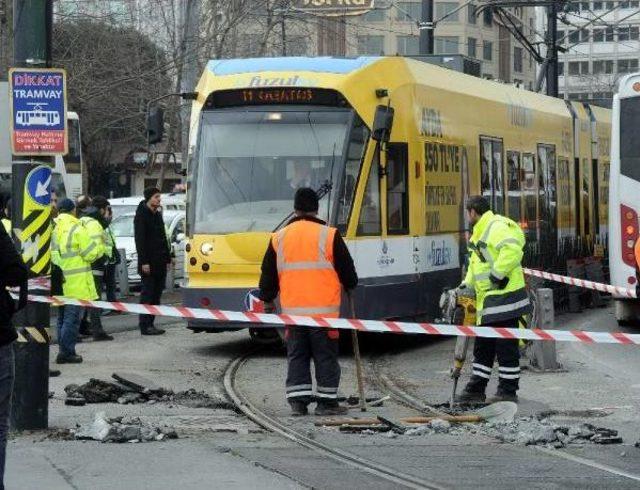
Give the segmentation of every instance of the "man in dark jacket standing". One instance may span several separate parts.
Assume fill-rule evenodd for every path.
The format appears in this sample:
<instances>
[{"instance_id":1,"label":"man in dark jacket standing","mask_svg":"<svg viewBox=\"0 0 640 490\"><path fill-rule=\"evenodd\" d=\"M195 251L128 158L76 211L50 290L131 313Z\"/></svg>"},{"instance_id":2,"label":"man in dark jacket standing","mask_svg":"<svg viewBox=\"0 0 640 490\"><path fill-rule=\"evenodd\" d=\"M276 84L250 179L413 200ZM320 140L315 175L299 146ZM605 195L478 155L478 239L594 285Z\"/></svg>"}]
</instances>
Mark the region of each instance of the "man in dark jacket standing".
<instances>
[{"instance_id":1,"label":"man in dark jacket standing","mask_svg":"<svg viewBox=\"0 0 640 490\"><path fill-rule=\"evenodd\" d=\"M144 200L139 204L134 221L134 230L138 261L138 270L141 276L142 288L140 302L144 304L159 305L165 284L167 275L167 269L172 263L171 251L167 240L164 222L160 208L161 204L161 191L153 186L144 190ZM139 324L142 335L163 335L166 331L154 327L154 315L140 315Z\"/></svg>"},{"instance_id":2,"label":"man in dark jacket standing","mask_svg":"<svg viewBox=\"0 0 640 490\"><path fill-rule=\"evenodd\" d=\"M14 376L14 358L13 343L18 336L11 322L12 316L16 310L15 303L7 291L6 287L21 287L19 309L26 305L26 297L28 274L27 269L21 257L16 250L11 239L4 229L4 227L0 227L0 488L4 488L3 484L6 454L7 435L9 427L9 419Z\"/></svg>"}]
</instances>

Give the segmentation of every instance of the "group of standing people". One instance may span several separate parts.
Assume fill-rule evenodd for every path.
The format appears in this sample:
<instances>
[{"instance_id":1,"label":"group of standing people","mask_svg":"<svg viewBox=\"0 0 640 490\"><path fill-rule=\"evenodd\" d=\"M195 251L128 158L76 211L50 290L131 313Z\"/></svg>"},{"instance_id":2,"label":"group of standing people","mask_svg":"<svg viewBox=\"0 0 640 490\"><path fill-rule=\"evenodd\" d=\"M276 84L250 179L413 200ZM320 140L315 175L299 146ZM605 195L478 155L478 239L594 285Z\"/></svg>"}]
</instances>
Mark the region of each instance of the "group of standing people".
<instances>
[{"instance_id":1,"label":"group of standing people","mask_svg":"<svg viewBox=\"0 0 640 490\"><path fill-rule=\"evenodd\" d=\"M54 219L51 247L52 264L51 285L52 295L60 295L81 300L95 300L100 299L108 269L114 269L120 259L110 227L112 212L108 200L102 196L81 196L76 203L67 197L58 202L57 215ZM94 308L88 309L88 329L81 333L84 307L68 304L59 308L57 325L58 331L59 353L56 359L57 364L82 363L82 357L77 354L75 348L80 333L90 334L95 341L110 341L114 338L105 332L101 320L102 310ZM115 284L110 292L115 296Z\"/></svg>"},{"instance_id":2,"label":"group of standing people","mask_svg":"<svg viewBox=\"0 0 640 490\"><path fill-rule=\"evenodd\" d=\"M58 202L52 238L52 294L82 300L98 300L105 285L107 292L107 301L115 302L115 267L121 261L111 227L112 211L108 200L102 196L81 196L76 203L68 198ZM138 206L134 221L134 229L139 271L142 281L140 303L155 305L160 304L162 292L165 287L168 267L172 265L173 259L161 211L161 195L159 189L152 187L144 190L144 198ZM111 341L113 337L105 332L101 319L103 312L97 308L86 308L69 304L60 307L58 317L59 354L56 359L57 364L82 363L82 357L76 353L75 347L80 334L91 335L94 341ZM154 327L154 315L140 315L139 326L142 335L160 335L166 331Z\"/></svg>"}]
</instances>

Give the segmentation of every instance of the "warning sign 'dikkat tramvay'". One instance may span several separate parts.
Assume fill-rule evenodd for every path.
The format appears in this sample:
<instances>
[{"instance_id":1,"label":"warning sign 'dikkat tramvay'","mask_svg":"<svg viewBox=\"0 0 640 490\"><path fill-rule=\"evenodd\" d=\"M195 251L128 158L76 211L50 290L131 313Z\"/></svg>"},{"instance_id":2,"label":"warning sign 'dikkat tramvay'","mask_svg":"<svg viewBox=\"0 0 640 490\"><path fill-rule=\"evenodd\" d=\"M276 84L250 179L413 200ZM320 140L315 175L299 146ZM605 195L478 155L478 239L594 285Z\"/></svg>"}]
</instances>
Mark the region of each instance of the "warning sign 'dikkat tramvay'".
<instances>
[{"instance_id":1,"label":"warning sign 'dikkat tramvay'","mask_svg":"<svg viewBox=\"0 0 640 490\"><path fill-rule=\"evenodd\" d=\"M29 69L13 68L9 73L10 87L11 115L12 119L11 132L12 153L18 155L63 155L67 153L66 100L66 72L61 69Z\"/></svg>"}]
</instances>

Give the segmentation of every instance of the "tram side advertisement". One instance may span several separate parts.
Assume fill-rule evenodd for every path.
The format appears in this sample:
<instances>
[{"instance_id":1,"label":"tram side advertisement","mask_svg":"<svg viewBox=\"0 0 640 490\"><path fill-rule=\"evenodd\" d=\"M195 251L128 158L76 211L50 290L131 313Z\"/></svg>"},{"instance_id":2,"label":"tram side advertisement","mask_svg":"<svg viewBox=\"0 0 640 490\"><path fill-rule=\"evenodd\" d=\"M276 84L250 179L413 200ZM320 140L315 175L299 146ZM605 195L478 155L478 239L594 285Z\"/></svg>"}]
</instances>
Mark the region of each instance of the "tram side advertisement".
<instances>
[{"instance_id":1,"label":"tram side advertisement","mask_svg":"<svg viewBox=\"0 0 640 490\"><path fill-rule=\"evenodd\" d=\"M11 126L11 143L13 155L65 155L68 150L67 132L66 81L66 72L61 69L28 69L14 68L10 70L9 79Z\"/></svg>"}]
</instances>

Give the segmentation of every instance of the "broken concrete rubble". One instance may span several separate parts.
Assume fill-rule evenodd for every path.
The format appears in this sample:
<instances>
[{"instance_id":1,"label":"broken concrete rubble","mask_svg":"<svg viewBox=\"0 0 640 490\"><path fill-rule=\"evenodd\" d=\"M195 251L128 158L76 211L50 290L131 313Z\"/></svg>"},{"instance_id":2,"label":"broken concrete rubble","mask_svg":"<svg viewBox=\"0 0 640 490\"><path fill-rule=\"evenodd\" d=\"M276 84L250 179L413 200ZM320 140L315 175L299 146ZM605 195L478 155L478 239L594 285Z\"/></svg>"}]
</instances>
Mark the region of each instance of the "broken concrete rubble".
<instances>
[{"instance_id":1,"label":"broken concrete rubble","mask_svg":"<svg viewBox=\"0 0 640 490\"><path fill-rule=\"evenodd\" d=\"M75 439L94 440L102 442L114 442L118 443L131 442L143 442L160 441L166 439L174 439L179 437L174 429L167 427L154 426L142 423L139 418L116 417L111 419L107 418L104 412L97 412L92 423L78 428L75 432Z\"/></svg>"},{"instance_id":2,"label":"broken concrete rubble","mask_svg":"<svg viewBox=\"0 0 640 490\"><path fill-rule=\"evenodd\" d=\"M428 424L413 426L405 426L403 431L394 430L392 426L381 421L381 425L356 426L340 427L340 432L356 432L362 434L386 432L385 437L396 437L403 434L410 437L440 434L448 434L461 436L475 434L479 434L491 437L503 442L521 445L538 445L557 449L571 445L596 444L610 444L623 443L622 439L615 430L598 427L585 423L579 425L567 426L558 425L547 419L539 420L534 417L519 417L512 422L474 423L452 424L444 419L434 419Z\"/></svg>"},{"instance_id":3,"label":"broken concrete rubble","mask_svg":"<svg viewBox=\"0 0 640 490\"><path fill-rule=\"evenodd\" d=\"M143 384L144 378L131 375L117 375L118 379L124 380L126 384L118 382L110 382L92 378L89 382L82 385L72 384L65 387L66 396L65 404L81 406L87 403L110 403L129 404L144 403L153 404L159 402L172 402L192 408L202 408L236 410L235 406L221 393L211 395L193 389L177 392L163 388L149 382Z\"/></svg>"}]
</instances>

